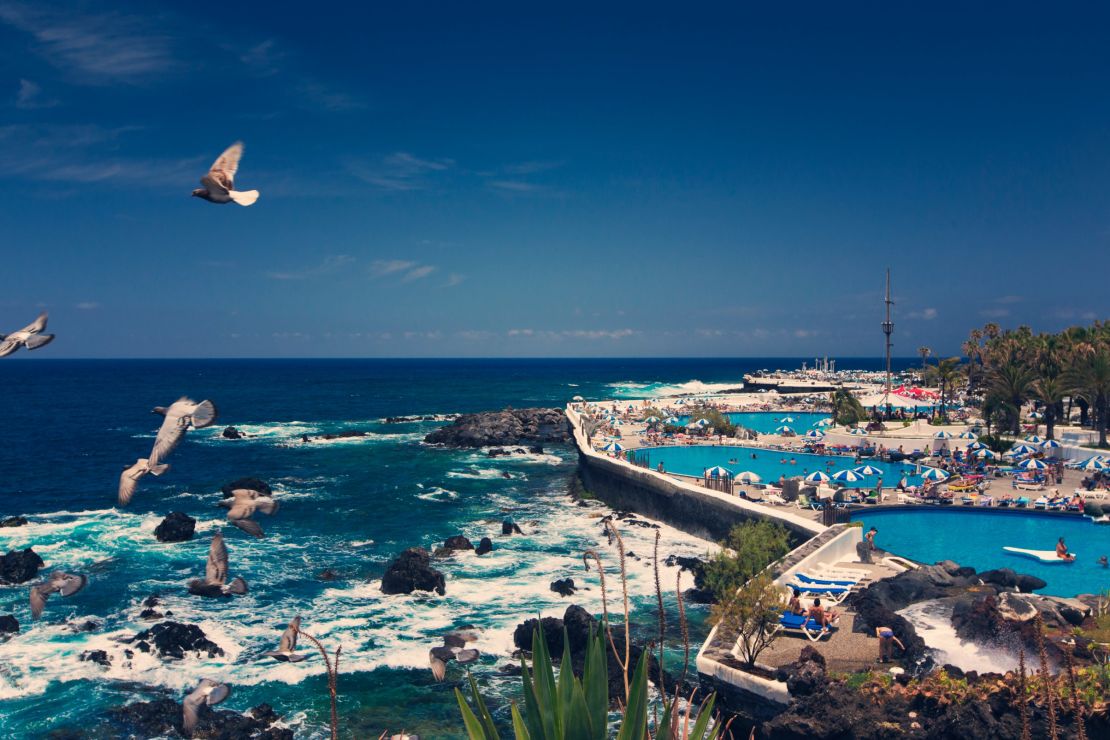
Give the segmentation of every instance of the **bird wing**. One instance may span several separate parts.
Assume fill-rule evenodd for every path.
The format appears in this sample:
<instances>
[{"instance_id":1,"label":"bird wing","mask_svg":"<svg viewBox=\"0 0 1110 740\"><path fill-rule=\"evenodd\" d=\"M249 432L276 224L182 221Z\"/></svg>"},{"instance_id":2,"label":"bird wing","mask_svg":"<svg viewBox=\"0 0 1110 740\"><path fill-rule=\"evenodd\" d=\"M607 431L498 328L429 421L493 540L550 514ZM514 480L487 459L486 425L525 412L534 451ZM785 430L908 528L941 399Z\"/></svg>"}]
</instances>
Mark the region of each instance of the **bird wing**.
<instances>
[{"instance_id":1,"label":"bird wing","mask_svg":"<svg viewBox=\"0 0 1110 740\"><path fill-rule=\"evenodd\" d=\"M297 635L297 628L291 623L282 634L279 644L279 651L284 652L291 652L296 649Z\"/></svg>"},{"instance_id":2,"label":"bird wing","mask_svg":"<svg viewBox=\"0 0 1110 740\"><path fill-rule=\"evenodd\" d=\"M211 688L207 695L207 703L209 706L218 704L225 700L230 694L230 687L226 684L215 682L208 679L202 679L202 681L208 681L208 684Z\"/></svg>"},{"instance_id":3,"label":"bird wing","mask_svg":"<svg viewBox=\"0 0 1110 740\"><path fill-rule=\"evenodd\" d=\"M205 703L208 688L204 683L209 679L202 679L201 684L183 700L183 720L182 727L186 735L189 735L195 727L198 717L198 711L200 706Z\"/></svg>"},{"instance_id":4,"label":"bird wing","mask_svg":"<svg viewBox=\"0 0 1110 740\"><path fill-rule=\"evenodd\" d=\"M255 537L260 538L264 537L263 531L260 525L252 519L240 519L232 521L232 524L236 526L245 532Z\"/></svg>"},{"instance_id":5,"label":"bird wing","mask_svg":"<svg viewBox=\"0 0 1110 740\"><path fill-rule=\"evenodd\" d=\"M208 400L204 400L194 406L190 414L192 427L198 429L208 427L215 423L217 416L217 410L214 404Z\"/></svg>"},{"instance_id":6,"label":"bird wing","mask_svg":"<svg viewBox=\"0 0 1110 740\"><path fill-rule=\"evenodd\" d=\"M26 341L25 343L28 350L36 349L45 346L54 340L55 335L51 334L32 334Z\"/></svg>"},{"instance_id":7,"label":"bird wing","mask_svg":"<svg viewBox=\"0 0 1110 740\"><path fill-rule=\"evenodd\" d=\"M21 343L18 339L10 338L0 341L0 358L11 354L17 350Z\"/></svg>"},{"instance_id":8,"label":"bird wing","mask_svg":"<svg viewBox=\"0 0 1110 740\"><path fill-rule=\"evenodd\" d=\"M228 520L232 521L249 518L254 512L257 505L254 500L247 498L234 498L227 515Z\"/></svg>"},{"instance_id":9,"label":"bird wing","mask_svg":"<svg viewBox=\"0 0 1110 740\"><path fill-rule=\"evenodd\" d=\"M30 606L33 619L38 619L41 615L49 595L54 590L48 584L34 585L30 589Z\"/></svg>"},{"instance_id":10,"label":"bird wing","mask_svg":"<svg viewBox=\"0 0 1110 740\"><path fill-rule=\"evenodd\" d=\"M201 180L202 184L209 185L205 182L206 178L212 181L220 187L228 191L233 190L233 183L243 151L243 142L236 142L226 149L213 164L206 177Z\"/></svg>"},{"instance_id":11,"label":"bird wing","mask_svg":"<svg viewBox=\"0 0 1110 740\"><path fill-rule=\"evenodd\" d=\"M270 515L277 511L279 507L279 503L268 497L259 497L253 501L254 508Z\"/></svg>"},{"instance_id":12,"label":"bird wing","mask_svg":"<svg viewBox=\"0 0 1110 740\"><path fill-rule=\"evenodd\" d=\"M211 584L225 584L228 568L228 552L221 534L217 532L214 536L211 543L206 564L206 581Z\"/></svg>"},{"instance_id":13,"label":"bird wing","mask_svg":"<svg viewBox=\"0 0 1110 740\"><path fill-rule=\"evenodd\" d=\"M456 659L459 663L464 664L470 663L476 661L480 655L479 651L475 649L466 649L464 650L459 650L456 654Z\"/></svg>"},{"instance_id":14,"label":"bird wing","mask_svg":"<svg viewBox=\"0 0 1110 740\"><path fill-rule=\"evenodd\" d=\"M31 334L36 334L46 329L48 316L47 312L42 312L32 323L25 327L19 331Z\"/></svg>"},{"instance_id":15,"label":"bird wing","mask_svg":"<svg viewBox=\"0 0 1110 740\"><path fill-rule=\"evenodd\" d=\"M129 504L136 490L138 480L145 474L146 466L146 461L137 461L136 463L122 472L119 480L118 501L121 506L125 506Z\"/></svg>"},{"instance_id":16,"label":"bird wing","mask_svg":"<svg viewBox=\"0 0 1110 740\"><path fill-rule=\"evenodd\" d=\"M437 682L441 682L444 680L446 673L446 664L436 653L434 649L429 652L429 664L434 677Z\"/></svg>"},{"instance_id":17,"label":"bird wing","mask_svg":"<svg viewBox=\"0 0 1110 740\"><path fill-rule=\"evenodd\" d=\"M67 597L77 593L84 588L87 583L87 577L83 575L57 572L51 578L52 582L63 597Z\"/></svg>"}]
</instances>

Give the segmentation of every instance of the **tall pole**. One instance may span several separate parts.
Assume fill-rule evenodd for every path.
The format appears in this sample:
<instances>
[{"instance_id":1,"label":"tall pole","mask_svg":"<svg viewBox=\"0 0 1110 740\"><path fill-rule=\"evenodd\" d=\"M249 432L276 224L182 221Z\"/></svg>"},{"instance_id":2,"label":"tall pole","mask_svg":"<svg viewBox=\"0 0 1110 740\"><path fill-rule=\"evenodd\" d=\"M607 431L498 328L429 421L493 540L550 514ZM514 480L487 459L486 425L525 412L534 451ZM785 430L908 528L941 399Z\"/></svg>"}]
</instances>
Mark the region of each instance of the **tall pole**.
<instances>
[{"instance_id":1,"label":"tall pole","mask_svg":"<svg viewBox=\"0 0 1110 740\"><path fill-rule=\"evenodd\" d=\"M885 336L886 386L886 399L889 404L889 399L892 389L891 360L891 354L892 346L891 337L894 326L891 315L891 307L894 303L891 298L890 275L890 269L887 267L886 276L885 311L885 320L882 324L882 329Z\"/></svg>"}]
</instances>

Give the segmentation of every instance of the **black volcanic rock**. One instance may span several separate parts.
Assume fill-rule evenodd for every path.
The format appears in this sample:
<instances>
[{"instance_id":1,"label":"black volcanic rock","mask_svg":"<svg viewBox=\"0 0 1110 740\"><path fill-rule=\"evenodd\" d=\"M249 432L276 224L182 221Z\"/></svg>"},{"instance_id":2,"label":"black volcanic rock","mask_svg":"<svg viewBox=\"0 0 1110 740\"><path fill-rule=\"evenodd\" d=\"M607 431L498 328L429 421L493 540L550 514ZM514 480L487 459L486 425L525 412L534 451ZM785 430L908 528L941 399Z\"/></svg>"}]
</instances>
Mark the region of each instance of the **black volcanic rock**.
<instances>
[{"instance_id":1,"label":"black volcanic rock","mask_svg":"<svg viewBox=\"0 0 1110 740\"><path fill-rule=\"evenodd\" d=\"M559 594L564 597L571 596L577 591L573 579L569 578L554 580L550 585L550 590Z\"/></svg>"},{"instance_id":2,"label":"black volcanic rock","mask_svg":"<svg viewBox=\"0 0 1110 740\"><path fill-rule=\"evenodd\" d=\"M6 615L0 616L0 634L13 634L18 633L20 629L20 624L14 615Z\"/></svg>"},{"instance_id":3,"label":"black volcanic rock","mask_svg":"<svg viewBox=\"0 0 1110 740\"><path fill-rule=\"evenodd\" d=\"M194 535L196 520L182 512L170 512L154 530L155 538L161 542L183 542L191 539Z\"/></svg>"},{"instance_id":4,"label":"black volcanic rock","mask_svg":"<svg viewBox=\"0 0 1110 740\"><path fill-rule=\"evenodd\" d=\"M235 440L241 439L245 437L238 429L233 426L228 426L223 430L222 435L223 438Z\"/></svg>"},{"instance_id":5,"label":"black volcanic rock","mask_svg":"<svg viewBox=\"0 0 1110 740\"><path fill-rule=\"evenodd\" d=\"M105 667L111 667L111 659L107 652L103 650L82 651L78 660L96 663Z\"/></svg>"},{"instance_id":6,"label":"black volcanic rock","mask_svg":"<svg viewBox=\"0 0 1110 740\"><path fill-rule=\"evenodd\" d=\"M135 635L130 641L143 652L154 652L165 658L183 659L186 652L199 652L211 658L225 653L220 647L208 639L204 632L195 625L170 621L157 624L146 630Z\"/></svg>"},{"instance_id":7,"label":"black volcanic rock","mask_svg":"<svg viewBox=\"0 0 1110 740\"><path fill-rule=\"evenodd\" d=\"M12 516L0 520L0 528L6 528L23 526L29 523L25 516Z\"/></svg>"},{"instance_id":8,"label":"black volcanic rock","mask_svg":"<svg viewBox=\"0 0 1110 740\"><path fill-rule=\"evenodd\" d=\"M23 583L36 577L39 571L44 565L44 561L30 547L20 551L13 550L0 557L0 583L7 584L14 584Z\"/></svg>"},{"instance_id":9,"label":"black volcanic rock","mask_svg":"<svg viewBox=\"0 0 1110 740\"><path fill-rule=\"evenodd\" d=\"M244 477L231 482L221 487L224 499L232 496L232 491L239 489L244 489L257 491L262 494L268 496L272 495L272 489L268 484L260 479L253 477Z\"/></svg>"},{"instance_id":10,"label":"black volcanic rock","mask_svg":"<svg viewBox=\"0 0 1110 740\"><path fill-rule=\"evenodd\" d=\"M562 409L550 408L509 409L505 410L462 415L449 425L433 431L425 437L425 442L453 447L471 448L538 443L568 443L571 439L571 427Z\"/></svg>"},{"instance_id":11,"label":"black volcanic rock","mask_svg":"<svg viewBox=\"0 0 1110 740\"><path fill-rule=\"evenodd\" d=\"M444 542L443 549L450 551L458 551L473 550L474 548L473 544L464 535L457 535L450 537Z\"/></svg>"},{"instance_id":12,"label":"black volcanic rock","mask_svg":"<svg viewBox=\"0 0 1110 740\"><path fill-rule=\"evenodd\" d=\"M388 567L382 578L381 590L387 594L408 594L415 590L426 591L434 591L442 596L446 593L444 573L431 567L431 557L427 551L422 548L409 548L399 555Z\"/></svg>"},{"instance_id":13,"label":"black volcanic rock","mask_svg":"<svg viewBox=\"0 0 1110 740\"><path fill-rule=\"evenodd\" d=\"M510 518L506 518L502 523L502 535L523 534L523 532L519 526Z\"/></svg>"},{"instance_id":14,"label":"black volcanic rock","mask_svg":"<svg viewBox=\"0 0 1110 740\"><path fill-rule=\"evenodd\" d=\"M475 551L476 555L480 556L488 553L494 550L492 540L488 537L482 537Z\"/></svg>"},{"instance_id":15,"label":"black volcanic rock","mask_svg":"<svg viewBox=\"0 0 1110 740\"><path fill-rule=\"evenodd\" d=\"M279 718L267 703L253 708L246 714L201 705L198 715L198 722L190 737L211 740L292 740L294 736L292 730L272 726ZM184 737L181 725L183 717L181 705L173 699L165 698L149 702L140 702L109 710L109 721L115 728L114 737Z\"/></svg>"}]
</instances>

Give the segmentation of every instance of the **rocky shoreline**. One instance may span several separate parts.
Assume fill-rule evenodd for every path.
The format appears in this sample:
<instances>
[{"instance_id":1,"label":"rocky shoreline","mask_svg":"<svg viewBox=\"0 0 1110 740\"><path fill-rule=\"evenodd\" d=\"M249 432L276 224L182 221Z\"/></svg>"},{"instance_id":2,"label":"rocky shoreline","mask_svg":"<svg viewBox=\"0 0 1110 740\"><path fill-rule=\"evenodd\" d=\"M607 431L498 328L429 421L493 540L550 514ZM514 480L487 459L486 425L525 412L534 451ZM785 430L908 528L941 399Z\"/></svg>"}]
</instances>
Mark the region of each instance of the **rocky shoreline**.
<instances>
[{"instance_id":1,"label":"rocky shoreline","mask_svg":"<svg viewBox=\"0 0 1110 740\"><path fill-rule=\"evenodd\" d=\"M475 448L514 445L553 444L566 444L572 440L571 426L562 408L539 408L519 409L507 408L503 410L461 415L451 423L426 435L424 442L456 448Z\"/></svg>"}]
</instances>

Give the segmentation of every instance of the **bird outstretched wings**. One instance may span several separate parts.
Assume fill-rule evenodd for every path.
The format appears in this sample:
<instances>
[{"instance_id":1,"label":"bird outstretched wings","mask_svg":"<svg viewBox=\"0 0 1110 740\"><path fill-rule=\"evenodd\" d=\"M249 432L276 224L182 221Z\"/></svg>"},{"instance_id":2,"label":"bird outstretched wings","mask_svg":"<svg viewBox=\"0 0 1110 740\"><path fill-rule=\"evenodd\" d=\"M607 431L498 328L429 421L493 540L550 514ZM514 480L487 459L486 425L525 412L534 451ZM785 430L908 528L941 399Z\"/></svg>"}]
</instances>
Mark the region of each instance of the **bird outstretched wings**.
<instances>
[{"instance_id":1,"label":"bird outstretched wings","mask_svg":"<svg viewBox=\"0 0 1110 740\"><path fill-rule=\"evenodd\" d=\"M221 533L217 532L213 537L209 551L206 566L206 581L210 584L223 585L226 581L228 569L228 552Z\"/></svg>"},{"instance_id":2,"label":"bird outstretched wings","mask_svg":"<svg viewBox=\"0 0 1110 740\"><path fill-rule=\"evenodd\" d=\"M230 689L227 685L204 677L200 682L195 690L185 697L183 701L183 719L182 728L187 734L191 734L197 723L199 710L201 706L206 704L210 706L220 703L230 695Z\"/></svg>"},{"instance_id":3,"label":"bird outstretched wings","mask_svg":"<svg viewBox=\"0 0 1110 740\"><path fill-rule=\"evenodd\" d=\"M203 428L215 423L217 411L213 403L207 400L197 403L186 397L183 397L164 410L164 420L157 434L150 458L151 462L162 460L173 451L190 428Z\"/></svg>"}]
</instances>

